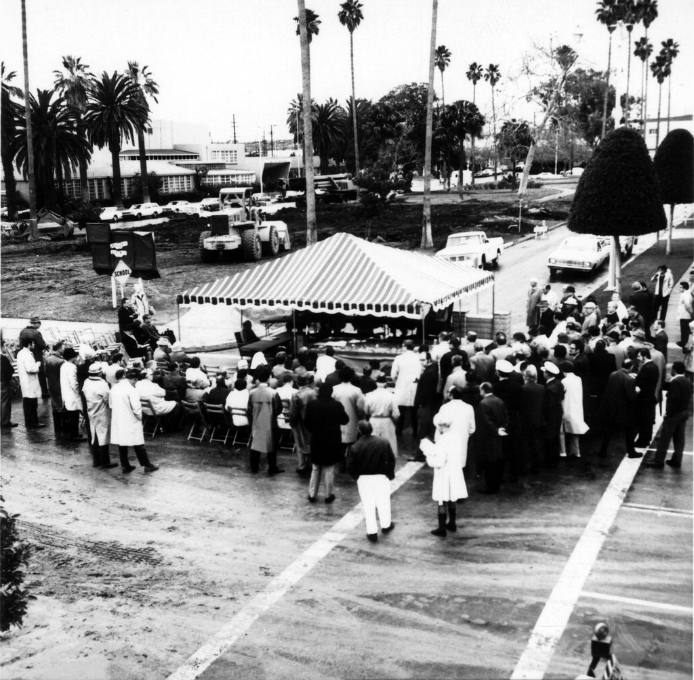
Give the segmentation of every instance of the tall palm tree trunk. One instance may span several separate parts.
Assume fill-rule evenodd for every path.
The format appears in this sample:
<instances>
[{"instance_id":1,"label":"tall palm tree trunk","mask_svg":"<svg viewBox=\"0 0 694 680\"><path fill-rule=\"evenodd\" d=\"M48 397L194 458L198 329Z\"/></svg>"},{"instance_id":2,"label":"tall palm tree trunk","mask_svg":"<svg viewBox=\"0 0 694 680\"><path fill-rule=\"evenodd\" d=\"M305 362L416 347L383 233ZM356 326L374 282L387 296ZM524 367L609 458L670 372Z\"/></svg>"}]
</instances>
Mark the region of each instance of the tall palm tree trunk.
<instances>
[{"instance_id":1,"label":"tall palm tree trunk","mask_svg":"<svg viewBox=\"0 0 694 680\"><path fill-rule=\"evenodd\" d=\"M671 73L668 77L668 105L667 124L666 133L669 133L670 129L671 102Z\"/></svg>"},{"instance_id":2,"label":"tall palm tree trunk","mask_svg":"<svg viewBox=\"0 0 694 680\"><path fill-rule=\"evenodd\" d=\"M112 142L108 144L112 157L112 163L113 177L112 181L113 185L113 190L112 197L115 207L122 209L124 207L121 186L121 177L119 153L120 149L119 145Z\"/></svg>"},{"instance_id":3,"label":"tall palm tree trunk","mask_svg":"<svg viewBox=\"0 0 694 680\"><path fill-rule=\"evenodd\" d=\"M471 167L471 185L474 186L475 184L475 136L471 134L471 159L470 163ZM462 185L463 183L463 168L461 165L459 173L459 195L462 200L463 197ZM473 81L473 104L475 104L476 90L476 85Z\"/></svg>"},{"instance_id":4,"label":"tall palm tree trunk","mask_svg":"<svg viewBox=\"0 0 694 680\"><path fill-rule=\"evenodd\" d=\"M438 0L433 0L431 39L429 59L429 73L427 105L425 149L424 176L423 221L421 243L421 248L426 249L433 248L433 243L431 219L431 179L432 145L433 107L435 60L437 14Z\"/></svg>"},{"instance_id":5,"label":"tall palm tree trunk","mask_svg":"<svg viewBox=\"0 0 694 680\"><path fill-rule=\"evenodd\" d=\"M656 137L655 150L657 151L659 144L660 123L661 115L662 88L662 83L659 83L659 90L658 107L657 120Z\"/></svg>"},{"instance_id":6,"label":"tall palm tree trunk","mask_svg":"<svg viewBox=\"0 0 694 680\"><path fill-rule=\"evenodd\" d=\"M138 137L139 157L142 194L143 198L142 199L145 203L150 202L150 198L147 167L144 134L141 128L138 132Z\"/></svg>"},{"instance_id":7,"label":"tall palm tree trunk","mask_svg":"<svg viewBox=\"0 0 694 680\"><path fill-rule=\"evenodd\" d=\"M603 108L603 116L602 125L601 140L605 137L606 133L608 100L609 96L610 73L611 71L611 59L612 37L612 32L609 36L608 59L608 63L606 75L606 85Z\"/></svg>"},{"instance_id":8,"label":"tall palm tree trunk","mask_svg":"<svg viewBox=\"0 0 694 680\"><path fill-rule=\"evenodd\" d=\"M80 192L81 200L84 201L89 201L90 197L89 195L88 176L88 162L84 157L80 156L79 163ZM84 125L81 112L77 109L76 116L77 128L78 132L83 138L87 138L85 125Z\"/></svg>"},{"instance_id":9,"label":"tall palm tree trunk","mask_svg":"<svg viewBox=\"0 0 694 680\"><path fill-rule=\"evenodd\" d=\"M24 81L25 117L26 123L27 145L27 167L29 190L30 228L30 240L38 240L37 212L36 187L34 157L32 124L31 123L31 107L29 93L28 50L26 12L25 0L21 0L23 53Z\"/></svg>"},{"instance_id":10,"label":"tall palm tree trunk","mask_svg":"<svg viewBox=\"0 0 694 680\"><path fill-rule=\"evenodd\" d=\"M496 182L497 177L498 157L498 153L496 141L496 128L495 105L494 92L494 88L492 85L492 107L493 129L493 137L492 141L494 158L494 178Z\"/></svg>"},{"instance_id":11,"label":"tall palm tree trunk","mask_svg":"<svg viewBox=\"0 0 694 680\"><path fill-rule=\"evenodd\" d=\"M628 33L628 59L627 76L627 80L625 98L625 127L629 127L630 101L629 102L630 80L631 49L631 30Z\"/></svg>"},{"instance_id":12,"label":"tall palm tree trunk","mask_svg":"<svg viewBox=\"0 0 694 680\"><path fill-rule=\"evenodd\" d=\"M360 173L359 150L357 124L357 105L355 93L354 63L353 54L353 33L350 31L350 48L351 70L352 91L353 125L354 142L355 164L355 176L359 177Z\"/></svg>"},{"instance_id":13,"label":"tall palm tree trunk","mask_svg":"<svg viewBox=\"0 0 694 680\"><path fill-rule=\"evenodd\" d=\"M306 183L307 227L306 242L307 246L315 244L317 240L317 234L313 156L312 121L310 81L310 49L307 30L305 0L297 0L299 12L303 98L304 155Z\"/></svg>"},{"instance_id":14,"label":"tall palm tree trunk","mask_svg":"<svg viewBox=\"0 0 694 680\"><path fill-rule=\"evenodd\" d=\"M463 185L462 176L463 168L465 164L466 158L464 144L464 139L460 141L459 152L459 169L460 167L459 176L458 193L460 200L464 199ZM474 134L471 137L474 146Z\"/></svg>"}]
</instances>

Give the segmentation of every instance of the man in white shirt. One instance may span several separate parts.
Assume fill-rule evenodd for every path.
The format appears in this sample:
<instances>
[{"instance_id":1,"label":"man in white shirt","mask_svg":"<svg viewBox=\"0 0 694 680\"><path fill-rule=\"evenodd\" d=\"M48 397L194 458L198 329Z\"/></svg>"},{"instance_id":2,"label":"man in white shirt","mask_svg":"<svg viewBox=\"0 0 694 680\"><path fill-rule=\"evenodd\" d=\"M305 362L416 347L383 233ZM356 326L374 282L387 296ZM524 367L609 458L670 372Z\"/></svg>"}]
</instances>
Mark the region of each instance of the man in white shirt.
<instances>
[{"instance_id":1,"label":"man in white shirt","mask_svg":"<svg viewBox=\"0 0 694 680\"><path fill-rule=\"evenodd\" d=\"M119 370L122 370L128 368L123 360L123 353L117 353L112 358L112 363L105 368L104 367L103 374L104 378L109 385L113 385L117 383L116 374Z\"/></svg>"},{"instance_id":2,"label":"man in white shirt","mask_svg":"<svg viewBox=\"0 0 694 680\"><path fill-rule=\"evenodd\" d=\"M454 356L452 359L452 373L447 377L443 392L443 397L444 401L448 401L451 399L450 392L453 387L465 388L467 383L465 373L462 366L462 356Z\"/></svg>"},{"instance_id":3,"label":"man in white shirt","mask_svg":"<svg viewBox=\"0 0 694 680\"><path fill-rule=\"evenodd\" d=\"M335 349L331 346L327 346L324 355L317 356L316 365L315 381L317 384L325 381L326 377L335 370L335 365L336 361L334 357Z\"/></svg>"},{"instance_id":4,"label":"man in white shirt","mask_svg":"<svg viewBox=\"0 0 694 680\"><path fill-rule=\"evenodd\" d=\"M550 284L546 284L544 287L543 292L541 299L542 301L546 301L548 303L549 309L556 311L559 300L557 294L553 292Z\"/></svg>"},{"instance_id":5,"label":"man in white shirt","mask_svg":"<svg viewBox=\"0 0 694 680\"><path fill-rule=\"evenodd\" d=\"M414 406L417 384L422 371L422 366L418 356L414 351L414 342L409 338L403 344L404 351L393 362L391 373L391 377L395 384L394 396L400 414L396 430L397 433L402 433L404 426L405 414L409 414L412 430L412 435L416 440L418 425Z\"/></svg>"},{"instance_id":6,"label":"man in white shirt","mask_svg":"<svg viewBox=\"0 0 694 680\"><path fill-rule=\"evenodd\" d=\"M181 418L181 405L175 401L167 401L165 389L152 381L152 373L148 370L140 372L140 378L135 386L139 398L149 400L155 413L163 422L165 429L170 430L178 429ZM146 415L154 415L147 407L143 406L143 413Z\"/></svg>"},{"instance_id":7,"label":"man in white shirt","mask_svg":"<svg viewBox=\"0 0 694 680\"><path fill-rule=\"evenodd\" d=\"M249 391L246 379L238 379L234 384L234 388L229 394L226 399L225 408L232 416L232 420L235 427L239 428L248 426L249 422L246 414L249 401Z\"/></svg>"},{"instance_id":8,"label":"man in white shirt","mask_svg":"<svg viewBox=\"0 0 694 680\"><path fill-rule=\"evenodd\" d=\"M659 266L658 270L651 280L655 282L653 317L665 321L670 296L674 286L674 280L672 272L665 264Z\"/></svg>"},{"instance_id":9,"label":"man in white shirt","mask_svg":"<svg viewBox=\"0 0 694 680\"><path fill-rule=\"evenodd\" d=\"M354 376L354 371L351 367L345 366L340 370L340 383L333 388L332 398L342 404L346 413L349 417L349 422L345 425L341 425L341 433L343 449L345 456L349 448L358 439L357 423L364 415L364 396L360 389L352 384L351 381Z\"/></svg>"},{"instance_id":10,"label":"man in white shirt","mask_svg":"<svg viewBox=\"0 0 694 680\"><path fill-rule=\"evenodd\" d=\"M399 455L398 451L395 424L399 417L399 410L392 392L386 388L386 376L379 376L376 382L378 388L364 396L364 412L372 427L374 436L380 437L388 441L395 456Z\"/></svg>"},{"instance_id":11,"label":"man in white shirt","mask_svg":"<svg viewBox=\"0 0 694 680\"><path fill-rule=\"evenodd\" d=\"M74 348L69 347L64 350L63 356L64 362L60 368L60 385L64 409L63 418L63 430L69 435L71 440L77 442L87 441L86 437L81 436L79 429L79 419L83 407L77 377L77 370L76 363L78 355Z\"/></svg>"}]
</instances>

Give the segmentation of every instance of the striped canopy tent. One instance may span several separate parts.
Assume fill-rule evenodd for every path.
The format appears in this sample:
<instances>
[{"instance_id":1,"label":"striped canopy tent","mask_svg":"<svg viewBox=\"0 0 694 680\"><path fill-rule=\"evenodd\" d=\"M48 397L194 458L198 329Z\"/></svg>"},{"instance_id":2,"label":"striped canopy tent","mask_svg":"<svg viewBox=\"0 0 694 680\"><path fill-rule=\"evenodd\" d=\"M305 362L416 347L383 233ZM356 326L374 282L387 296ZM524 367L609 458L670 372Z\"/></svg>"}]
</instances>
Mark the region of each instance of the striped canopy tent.
<instances>
[{"instance_id":1,"label":"striped canopy tent","mask_svg":"<svg viewBox=\"0 0 694 680\"><path fill-rule=\"evenodd\" d=\"M196 304L229 305L241 310L253 307L281 312L308 311L316 313L339 313L347 315L419 318L432 307L435 312L493 285L493 274L458 262L452 262L428 255L401 250L370 242L346 233L339 233L314 245L231 276L225 277L181 293L176 299L179 304Z\"/></svg>"}]
</instances>

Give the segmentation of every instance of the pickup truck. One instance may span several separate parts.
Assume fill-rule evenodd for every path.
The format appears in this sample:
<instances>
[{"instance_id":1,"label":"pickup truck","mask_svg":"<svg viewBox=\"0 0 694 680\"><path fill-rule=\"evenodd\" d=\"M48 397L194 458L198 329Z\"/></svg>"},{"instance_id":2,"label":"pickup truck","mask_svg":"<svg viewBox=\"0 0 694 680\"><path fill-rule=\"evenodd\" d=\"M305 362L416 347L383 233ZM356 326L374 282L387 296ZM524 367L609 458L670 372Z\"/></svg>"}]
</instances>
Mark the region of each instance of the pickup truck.
<instances>
[{"instance_id":1,"label":"pickup truck","mask_svg":"<svg viewBox=\"0 0 694 680\"><path fill-rule=\"evenodd\" d=\"M434 256L453 261L464 261L472 266L484 269L489 266L498 267L500 258L504 250L503 237L488 238L485 232L475 231L473 232L462 232L449 235L444 249L437 252Z\"/></svg>"}]
</instances>

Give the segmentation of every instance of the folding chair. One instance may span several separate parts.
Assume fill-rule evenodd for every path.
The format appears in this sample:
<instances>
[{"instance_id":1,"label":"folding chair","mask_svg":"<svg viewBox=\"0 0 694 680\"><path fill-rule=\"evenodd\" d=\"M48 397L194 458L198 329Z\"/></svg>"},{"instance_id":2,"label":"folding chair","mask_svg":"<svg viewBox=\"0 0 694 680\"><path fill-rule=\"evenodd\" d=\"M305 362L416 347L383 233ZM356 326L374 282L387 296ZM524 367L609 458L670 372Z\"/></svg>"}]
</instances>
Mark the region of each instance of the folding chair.
<instances>
[{"instance_id":1,"label":"folding chair","mask_svg":"<svg viewBox=\"0 0 694 680\"><path fill-rule=\"evenodd\" d=\"M142 407L143 419L143 434L146 436L150 436L153 438L159 431L164 432L164 430L159 417L156 413L150 400L141 397L140 402ZM148 419L150 421L154 420L154 426L152 430L148 431L147 426Z\"/></svg>"},{"instance_id":2,"label":"folding chair","mask_svg":"<svg viewBox=\"0 0 694 680\"><path fill-rule=\"evenodd\" d=\"M211 425L212 429L209 442L221 442L226 445L230 432L230 425L226 417L223 405L202 404L201 408L206 414L208 423ZM214 436L218 430L224 433L223 438Z\"/></svg>"},{"instance_id":3,"label":"folding chair","mask_svg":"<svg viewBox=\"0 0 694 680\"><path fill-rule=\"evenodd\" d=\"M241 446L250 446L252 437L251 434L251 430L247 415L246 410L242 408L231 408L231 419L234 429L234 436L232 442L232 447L238 443Z\"/></svg>"},{"instance_id":4,"label":"folding chair","mask_svg":"<svg viewBox=\"0 0 694 680\"><path fill-rule=\"evenodd\" d=\"M202 442L207 432L207 423L201 410L200 410L198 402L194 402L182 400L181 403L183 407L185 416L192 424L187 440L195 440ZM195 435L196 429L202 433L198 436Z\"/></svg>"},{"instance_id":5,"label":"folding chair","mask_svg":"<svg viewBox=\"0 0 694 680\"><path fill-rule=\"evenodd\" d=\"M292 451L294 448L294 439L293 432L289 423L289 418L288 414L289 408L289 402L283 399L283 412L277 417L277 422L279 430L279 448Z\"/></svg>"}]
</instances>

